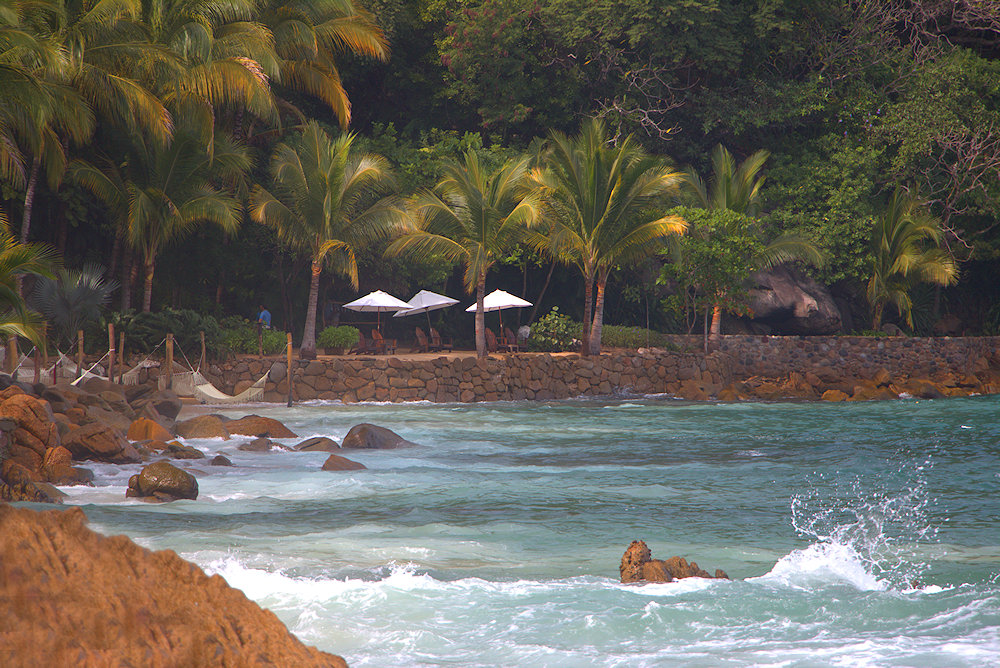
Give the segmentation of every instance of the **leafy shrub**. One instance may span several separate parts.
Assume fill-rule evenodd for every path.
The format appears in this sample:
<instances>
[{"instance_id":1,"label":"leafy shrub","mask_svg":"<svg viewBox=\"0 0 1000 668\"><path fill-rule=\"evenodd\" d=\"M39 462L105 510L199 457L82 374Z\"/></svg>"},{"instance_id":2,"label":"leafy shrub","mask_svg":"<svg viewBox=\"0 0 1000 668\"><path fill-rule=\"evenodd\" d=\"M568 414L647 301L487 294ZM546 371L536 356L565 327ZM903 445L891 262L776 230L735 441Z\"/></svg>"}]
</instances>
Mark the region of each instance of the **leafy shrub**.
<instances>
[{"instance_id":1,"label":"leafy shrub","mask_svg":"<svg viewBox=\"0 0 1000 668\"><path fill-rule=\"evenodd\" d=\"M658 347L667 348L671 347L666 334L635 326L602 325L602 346L622 348Z\"/></svg>"},{"instance_id":2,"label":"leafy shrub","mask_svg":"<svg viewBox=\"0 0 1000 668\"><path fill-rule=\"evenodd\" d=\"M566 351L573 348L582 335L582 325L574 321L568 316L558 313L558 307L553 307L550 312L531 325L531 332L527 342L528 349L533 351L550 352Z\"/></svg>"},{"instance_id":3,"label":"leafy shrub","mask_svg":"<svg viewBox=\"0 0 1000 668\"><path fill-rule=\"evenodd\" d=\"M181 348L190 358L200 353L200 332L204 331L207 349L216 355L219 351L221 329L213 316L206 316L192 310L166 308L156 312L139 312L124 323L127 344L137 350L149 351L154 348L170 333L174 334L175 345Z\"/></svg>"},{"instance_id":4,"label":"leafy shrub","mask_svg":"<svg viewBox=\"0 0 1000 668\"><path fill-rule=\"evenodd\" d=\"M225 327L221 332L220 340L221 348L226 352L232 354L258 354L258 343L256 323L252 323L248 320L237 317L230 317L223 320ZM263 352L267 355L277 354L284 350L287 340L286 334L273 329L265 329L262 333Z\"/></svg>"},{"instance_id":5,"label":"leafy shrub","mask_svg":"<svg viewBox=\"0 0 1000 668\"><path fill-rule=\"evenodd\" d=\"M317 345L326 348L341 348L345 349L353 347L358 343L360 333L358 329L354 327L345 325L334 327L328 327L321 331L317 338Z\"/></svg>"}]
</instances>

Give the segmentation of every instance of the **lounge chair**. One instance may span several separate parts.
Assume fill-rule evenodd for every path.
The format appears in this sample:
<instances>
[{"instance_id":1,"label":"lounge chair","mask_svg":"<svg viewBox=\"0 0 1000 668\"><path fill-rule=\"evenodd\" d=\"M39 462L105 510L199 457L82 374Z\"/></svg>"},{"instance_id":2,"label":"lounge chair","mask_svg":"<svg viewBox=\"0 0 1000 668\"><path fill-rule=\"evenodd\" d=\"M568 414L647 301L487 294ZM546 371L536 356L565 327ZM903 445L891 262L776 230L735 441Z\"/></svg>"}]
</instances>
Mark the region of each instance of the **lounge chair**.
<instances>
[{"instance_id":1,"label":"lounge chair","mask_svg":"<svg viewBox=\"0 0 1000 668\"><path fill-rule=\"evenodd\" d=\"M372 329L371 333L373 341L374 352L377 354L394 354L396 347L396 339L385 339L377 329Z\"/></svg>"},{"instance_id":2,"label":"lounge chair","mask_svg":"<svg viewBox=\"0 0 1000 668\"><path fill-rule=\"evenodd\" d=\"M451 352L453 348L453 339L443 340L438 331L434 327L430 328L431 342L431 349L434 350Z\"/></svg>"},{"instance_id":3,"label":"lounge chair","mask_svg":"<svg viewBox=\"0 0 1000 668\"><path fill-rule=\"evenodd\" d=\"M420 327L415 327L415 350L418 352L430 352L432 348L426 336Z\"/></svg>"},{"instance_id":4,"label":"lounge chair","mask_svg":"<svg viewBox=\"0 0 1000 668\"><path fill-rule=\"evenodd\" d=\"M501 346L505 346L512 352L519 352L519 345L516 337L511 329L505 326L503 329L501 341Z\"/></svg>"},{"instance_id":5,"label":"lounge chair","mask_svg":"<svg viewBox=\"0 0 1000 668\"><path fill-rule=\"evenodd\" d=\"M359 338L358 343L349 351L349 354L370 354L374 352L373 346L366 339L361 331L359 331Z\"/></svg>"},{"instance_id":6,"label":"lounge chair","mask_svg":"<svg viewBox=\"0 0 1000 668\"><path fill-rule=\"evenodd\" d=\"M497 337L494 333L490 328L485 328L485 337L486 341L487 351L489 353L497 352L499 348Z\"/></svg>"}]
</instances>

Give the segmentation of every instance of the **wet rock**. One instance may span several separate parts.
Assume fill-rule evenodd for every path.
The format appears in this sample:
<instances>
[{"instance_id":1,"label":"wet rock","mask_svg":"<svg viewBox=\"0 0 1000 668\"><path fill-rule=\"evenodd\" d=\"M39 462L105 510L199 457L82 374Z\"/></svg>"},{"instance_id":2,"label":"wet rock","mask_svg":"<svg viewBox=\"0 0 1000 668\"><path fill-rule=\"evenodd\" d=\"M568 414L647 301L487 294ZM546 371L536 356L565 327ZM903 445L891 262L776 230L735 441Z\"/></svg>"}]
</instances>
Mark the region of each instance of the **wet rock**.
<instances>
[{"instance_id":1,"label":"wet rock","mask_svg":"<svg viewBox=\"0 0 1000 668\"><path fill-rule=\"evenodd\" d=\"M93 460L120 464L141 462L141 457L137 450L128 442L120 431L104 424L94 423L73 429L67 436L64 444L76 460Z\"/></svg>"},{"instance_id":2,"label":"wet rock","mask_svg":"<svg viewBox=\"0 0 1000 668\"><path fill-rule=\"evenodd\" d=\"M294 446L294 450L301 451L310 451L333 452L339 451L342 448L333 440L326 437L312 437Z\"/></svg>"},{"instance_id":3,"label":"wet rock","mask_svg":"<svg viewBox=\"0 0 1000 668\"><path fill-rule=\"evenodd\" d=\"M282 423L276 419L253 415L249 415L240 419L227 422L225 426L231 434L236 434L254 436L263 436L271 438L293 438L297 436Z\"/></svg>"},{"instance_id":4,"label":"wet rock","mask_svg":"<svg viewBox=\"0 0 1000 668\"><path fill-rule=\"evenodd\" d=\"M3 505L0 512L0 600L6 602L1 615L7 666L294 666L298 668L347 668L341 658L301 644L270 611L264 610L218 576L208 576L170 550L153 552L140 547L124 536L105 537L87 528L84 514L78 507L66 512L39 512Z\"/></svg>"},{"instance_id":5,"label":"wet rock","mask_svg":"<svg viewBox=\"0 0 1000 668\"><path fill-rule=\"evenodd\" d=\"M251 441L245 442L236 447L238 450L250 452L269 452L274 449L285 450L291 450L288 447L278 443L276 443L265 437L260 437Z\"/></svg>"},{"instance_id":6,"label":"wet rock","mask_svg":"<svg viewBox=\"0 0 1000 668\"><path fill-rule=\"evenodd\" d=\"M720 569L716 570L713 576L698 566L696 562L687 562L684 558L677 556L672 557L666 560L652 559L651 552L646 544L640 540L634 540L629 546L623 555L620 565L620 577L622 583L641 582L670 582L674 580L691 577L728 579L728 575Z\"/></svg>"},{"instance_id":7,"label":"wet rock","mask_svg":"<svg viewBox=\"0 0 1000 668\"><path fill-rule=\"evenodd\" d=\"M0 419L13 426L9 433L9 456L33 471L37 471L47 450L60 445L62 440L52 410L47 402L23 393L17 386L12 386L0 393Z\"/></svg>"},{"instance_id":8,"label":"wet rock","mask_svg":"<svg viewBox=\"0 0 1000 668\"><path fill-rule=\"evenodd\" d=\"M416 444L404 439L394 432L386 428L366 423L362 423L351 428L341 444L341 449L393 449L403 447L415 446Z\"/></svg>"},{"instance_id":9,"label":"wet rock","mask_svg":"<svg viewBox=\"0 0 1000 668\"><path fill-rule=\"evenodd\" d=\"M172 438L172 434L160 424L151 419L144 417L140 417L135 420L129 425L126 436L131 441L141 441L153 439L154 440L167 441Z\"/></svg>"},{"instance_id":10,"label":"wet rock","mask_svg":"<svg viewBox=\"0 0 1000 668\"><path fill-rule=\"evenodd\" d=\"M335 454L331 454L321 467L325 471L334 471L357 470L367 469L367 467L360 463Z\"/></svg>"},{"instance_id":11,"label":"wet rock","mask_svg":"<svg viewBox=\"0 0 1000 668\"><path fill-rule=\"evenodd\" d=\"M126 497L147 499L158 501L170 501L180 499L196 499L198 495L198 485L194 476L164 461L146 465L139 474L134 475L130 478Z\"/></svg>"},{"instance_id":12,"label":"wet rock","mask_svg":"<svg viewBox=\"0 0 1000 668\"><path fill-rule=\"evenodd\" d=\"M202 459L207 458L205 454L196 448L182 444L176 441L171 441L167 443L163 453L169 457L175 459Z\"/></svg>"},{"instance_id":13,"label":"wet rock","mask_svg":"<svg viewBox=\"0 0 1000 668\"><path fill-rule=\"evenodd\" d=\"M831 389L825 391L821 396L821 400L831 402L841 402L846 401L850 398L848 394L840 390Z\"/></svg>"},{"instance_id":14,"label":"wet rock","mask_svg":"<svg viewBox=\"0 0 1000 668\"><path fill-rule=\"evenodd\" d=\"M218 454L210 460L209 464L213 466L233 466L232 461L222 454Z\"/></svg>"},{"instance_id":15,"label":"wet rock","mask_svg":"<svg viewBox=\"0 0 1000 668\"><path fill-rule=\"evenodd\" d=\"M185 438L222 438L226 440L230 439L230 433L221 419L215 416L209 415L202 415L177 423L175 429L178 436Z\"/></svg>"},{"instance_id":16,"label":"wet rock","mask_svg":"<svg viewBox=\"0 0 1000 668\"><path fill-rule=\"evenodd\" d=\"M0 500L12 502L24 501L42 503L60 503L60 496L52 495L35 477L28 469L12 460L0 461ZM0 541L0 546L4 545L10 538L4 534L4 540ZM5 581L0 576L0 585ZM4 564L0 561L0 571ZM4 507L0 505L0 512Z\"/></svg>"}]
</instances>

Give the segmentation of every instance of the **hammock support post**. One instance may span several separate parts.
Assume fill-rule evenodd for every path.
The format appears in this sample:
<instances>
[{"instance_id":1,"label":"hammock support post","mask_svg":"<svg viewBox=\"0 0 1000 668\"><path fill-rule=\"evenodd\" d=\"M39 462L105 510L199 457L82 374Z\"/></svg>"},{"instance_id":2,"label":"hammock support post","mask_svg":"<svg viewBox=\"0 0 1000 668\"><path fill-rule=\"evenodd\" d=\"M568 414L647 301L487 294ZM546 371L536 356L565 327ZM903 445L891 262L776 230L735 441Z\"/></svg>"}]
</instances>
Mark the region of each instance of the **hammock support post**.
<instances>
[{"instance_id":1,"label":"hammock support post","mask_svg":"<svg viewBox=\"0 0 1000 668\"><path fill-rule=\"evenodd\" d=\"M36 345L34 352L33 358L34 366L34 376L33 383L37 385L40 381L41 366L40 363L40 354L38 349Z\"/></svg>"},{"instance_id":2,"label":"hammock support post","mask_svg":"<svg viewBox=\"0 0 1000 668\"><path fill-rule=\"evenodd\" d=\"M78 345L77 368L76 377L77 379L83 374L84 358L84 330L80 329L78 332Z\"/></svg>"},{"instance_id":3,"label":"hammock support post","mask_svg":"<svg viewBox=\"0 0 1000 668\"><path fill-rule=\"evenodd\" d=\"M201 355L198 368L200 369L204 367L206 359L206 347L205 332L202 330L200 333Z\"/></svg>"},{"instance_id":4,"label":"hammock support post","mask_svg":"<svg viewBox=\"0 0 1000 668\"><path fill-rule=\"evenodd\" d=\"M14 376L16 368L15 361L18 356L16 337L12 335L7 338L6 351L6 363L5 365L7 374Z\"/></svg>"},{"instance_id":5,"label":"hammock support post","mask_svg":"<svg viewBox=\"0 0 1000 668\"><path fill-rule=\"evenodd\" d=\"M109 349L108 358L109 358L108 365L108 380L113 383L114 381L115 349L114 326L112 322L108 324Z\"/></svg>"},{"instance_id":6,"label":"hammock support post","mask_svg":"<svg viewBox=\"0 0 1000 668\"><path fill-rule=\"evenodd\" d=\"M125 362L125 356L124 341L125 339L124 330L119 331L119 343L118 347L120 363L119 366L119 384L124 384Z\"/></svg>"},{"instance_id":7,"label":"hammock support post","mask_svg":"<svg viewBox=\"0 0 1000 668\"><path fill-rule=\"evenodd\" d=\"M173 371L173 345L174 341L172 333L168 333L166 337L166 389L172 389Z\"/></svg>"},{"instance_id":8,"label":"hammock support post","mask_svg":"<svg viewBox=\"0 0 1000 668\"><path fill-rule=\"evenodd\" d=\"M292 407L293 401L293 385L292 362L292 336L291 332L286 332L286 352L287 372L288 388L287 407Z\"/></svg>"}]
</instances>

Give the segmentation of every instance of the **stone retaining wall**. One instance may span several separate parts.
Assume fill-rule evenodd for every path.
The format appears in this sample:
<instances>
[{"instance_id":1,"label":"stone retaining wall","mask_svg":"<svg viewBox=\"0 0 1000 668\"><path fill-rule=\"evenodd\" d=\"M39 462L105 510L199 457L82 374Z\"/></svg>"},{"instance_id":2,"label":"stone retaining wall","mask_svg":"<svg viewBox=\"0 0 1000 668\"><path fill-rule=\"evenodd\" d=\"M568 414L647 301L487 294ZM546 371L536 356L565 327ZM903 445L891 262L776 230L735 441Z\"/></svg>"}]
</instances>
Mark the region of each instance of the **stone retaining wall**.
<instances>
[{"instance_id":1,"label":"stone retaining wall","mask_svg":"<svg viewBox=\"0 0 1000 668\"><path fill-rule=\"evenodd\" d=\"M393 357L342 357L293 362L295 400L392 401L472 402L476 401L560 399L583 396L668 393L698 400L719 395L721 389L754 377L787 378L794 373L819 377L823 386L851 388L857 381L869 381L879 374L894 379L995 375L1000 367L1000 337L953 338L790 337L725 335L706 358L701 352L701 336L676 336L671 339L673 350L617 351L590 358L574 354L514 354L478 359L473 356L416 360ZM264 400L283 403L287 398L287 371L283 358L241 360L211 365L206 374L221 391L236 395L270 370Z\"/></svg>"}]
</instances>

